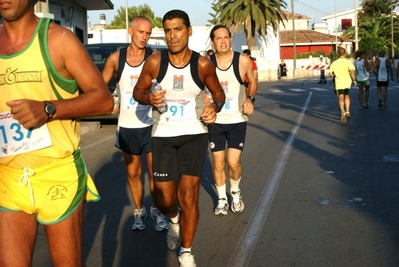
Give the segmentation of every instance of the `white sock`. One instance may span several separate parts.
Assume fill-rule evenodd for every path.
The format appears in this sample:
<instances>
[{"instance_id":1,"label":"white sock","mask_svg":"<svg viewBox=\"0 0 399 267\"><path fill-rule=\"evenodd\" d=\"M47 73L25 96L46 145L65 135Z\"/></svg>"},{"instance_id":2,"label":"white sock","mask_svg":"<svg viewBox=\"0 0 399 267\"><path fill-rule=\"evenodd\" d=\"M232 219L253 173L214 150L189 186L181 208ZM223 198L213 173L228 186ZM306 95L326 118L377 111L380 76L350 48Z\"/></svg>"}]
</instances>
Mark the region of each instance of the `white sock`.
<instances>
[{"instance_id":1,"label":"white sock","mask_svg":"<svg viewBox=\"0 0 399 267\"><path fill-rule=\"evenodd\" d=\"M179 255L183 254L181 253L189 252L191 255L191 247L189 248L185 248L181 246Z\"/></svg>"},{"instance_id":2,"label":"white sock","mask_svg":"<svg viewBox=\"0 0 399 267\"><path fill-rule=\"evenodd\" d=\"M180 219L180 212L178 212L177 216L176 216L172 218L173 217L170 218L171 222L175 224L178 223L179 223Z\"/></svg>"},{"instance_id":3,"label":"white sock","mask_svg":"<svg viewBox=\"0 0 399 267\"><path fill-rule=\"evenodd\" d=\"M225 183L224 185L220 186L215 185L217 190L218 198L221 199L225 198L227 201L226 185Z\"/></svg>"},{"instance_id":4,"label":"white sock","mask_svg":"<svg viewBox=\"0 0 399 267\"><path fill-rule=\"evenodd\" d=\"M230 178L230 183L231 185L230 192L235 192L240 191L239 185L240 183L241 177L236 181Z\"/></svg>"}]
</instances>

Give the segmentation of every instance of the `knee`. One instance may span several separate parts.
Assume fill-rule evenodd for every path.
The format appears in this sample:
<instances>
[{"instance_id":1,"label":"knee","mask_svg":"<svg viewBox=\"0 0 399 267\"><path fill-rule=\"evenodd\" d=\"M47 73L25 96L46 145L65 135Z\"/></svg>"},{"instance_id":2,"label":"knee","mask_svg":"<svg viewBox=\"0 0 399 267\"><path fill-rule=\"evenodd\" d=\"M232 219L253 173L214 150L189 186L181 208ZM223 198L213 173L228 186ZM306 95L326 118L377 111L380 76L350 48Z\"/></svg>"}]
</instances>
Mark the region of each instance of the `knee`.
<instances>
[{"instance_id":1,"label":"knee","mask_svg":"<svg viewBox=\"0 0 399 267\"><path fill-rule=\"evenodd\" d=\"M198 203L198 192L196 191L189 191L185 190L184 192L179 192L178 196L180 205L183 207L181 208L188 207L192 207L197 205Z\"/></svg>"},{"instance_id":2,"label":"knee","mask_svg":"<svg viewBox=\"0 0 399 267\"><path fill-rule=\"evenodd\" d=\"M214 160L214 164L213 165L215 170L218 171L223 171L225 167L225 161L223 160Z\"/></svg>"},{"instance_id":3,"label":"knee","mask_svg":"<svg viewBox=\"0 0 399 267\"><path fill-rule=\"evenodd\" d=\"M236 169L240 168L241 164L240 165L240 161L239 159L237 160L229 160L228 164L228 168L232 170L236 170Z\"/></svg>"}]
</instances>

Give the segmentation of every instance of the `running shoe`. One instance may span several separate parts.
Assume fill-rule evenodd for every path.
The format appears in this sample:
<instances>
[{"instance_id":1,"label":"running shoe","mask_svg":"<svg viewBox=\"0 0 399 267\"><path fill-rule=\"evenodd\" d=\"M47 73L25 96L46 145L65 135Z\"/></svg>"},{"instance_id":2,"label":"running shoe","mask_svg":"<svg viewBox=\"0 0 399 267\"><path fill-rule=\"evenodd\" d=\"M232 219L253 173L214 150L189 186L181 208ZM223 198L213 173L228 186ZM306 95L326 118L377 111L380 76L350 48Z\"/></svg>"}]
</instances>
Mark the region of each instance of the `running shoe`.
<instances>
[{"instance_id":1,"label":"running shoe","mask_svg":"<svg viewBox=\"0 0 399 267\"><path fill-rule=\"evenodd\" d=\"M178 256L180 267L195 267L197 266L194 260L194 256L189 252L184 252Z\"/></svg>"},{"instance_id":2,"label":"running shoe","mask_svg":"<svg viewBox=\"0 0 399 267\"><path fill-rule=\"evenodd\" d=\"M367 109L369 108L369 107L367 103L366 103L362 106Z\"/></svg>"},{"instance_id":3,"label":"running shoe","mask_svg":"<svg viewBox=\"0 0 399 267\"><path fill-rule=\"evenodd\" d=\"M234 213L241 212L242 212L244 208L244 204L242 200L242 198L240 194L240 191L233 191L232 193L231 191L232 201L231 205L231 209Z\"/></svg>"},{"instance_id":4,"label":"running shoe","mask_svg":"<svg viewBox=\"0 0 399 267\"><path fill-rule=\"evenodd\" d=\"M360 105L360 110L362 110L366 107L364 105Z\"/></svg>"},{"instance_id":5,"label":"running shoe","mask_svg":"<svg viewBox=\"0 0 399 267\"><path fill-rule=\"evenodd\" d=\"M379 99L378 102L378 107L381 108L382 108L382 99Z\"/></svg>"},{"instance_id":6,"label":"running shoe","mask_svg":"<svg viewBox=\"0 0 399 267\"><path fill-rule=\"evenodd\" d=\"M145 207L141 208L143 209L135 209L134 212L134 222L132 226L132 230L136 230L136 229L140 230L144 230L146 227L145 222L143 222L147 219L147 215Z\"/></svg>"},{"instance_id":7,"label":"running shoe","mask_svg":"<svg viewBox=\"0 0 399 267\"><path fill-rule=\"evenodd\" d=\"M346 114L347 113L343 112L341 114L341 123L346 123Z\"/></svg>"},{"instance_id":8,"label":"running shoe","mask_svg":"<svg viewBox=\"0 0 399 267\"><path fill-rule=\"evenodd\" d=\"M384 104L382 108L385 109L387 108L387 105Z\"/></svg>"},{"instance_id":9,"label":"running shoe","mask_svg":"<svg viewBox=\"0 0 399 267\"><path fill-rule=\"evenodd\" d=\"M155 228L157 231L161 231L165 229L168 229L169 225L164 215L160 212L158 208L155 208L151 206L150 213L151 213L151 217L155 222Z\"/></svg>"},{"instance_id":10,"label":"running shoe","mask_svg":"<svg viewBox=\"0 0 399 267\"><path fill-rule=\"evenodd\" d=\"M227 215L228 213L229 206L227 200L224 198L222 198L218 200L218 204L214 211L215 213L215 215Z\"/></svg>"},{"instance_id":11,"label":"running shoe","mask_svg":"<svg viewBox=\"0 0 399 267\"><path fill-rule=\"evenodd\" d=\"M180 226L179 223L174 223L170 222L169 225L169 227L167 235L167 244L169 248L169 249L174 250L178 247L179 247L181 240Z\"/></svg>"},{"instance_id":12,"label":"running shoe","mask_svg":"<svg viewBox=\"0 0 399 267\"><path fill-rule=\"evenodd\" d=\"M345 114L346 118L351 118L351 115L349 111L346 111Z\"/></svg>"}]
</instances>

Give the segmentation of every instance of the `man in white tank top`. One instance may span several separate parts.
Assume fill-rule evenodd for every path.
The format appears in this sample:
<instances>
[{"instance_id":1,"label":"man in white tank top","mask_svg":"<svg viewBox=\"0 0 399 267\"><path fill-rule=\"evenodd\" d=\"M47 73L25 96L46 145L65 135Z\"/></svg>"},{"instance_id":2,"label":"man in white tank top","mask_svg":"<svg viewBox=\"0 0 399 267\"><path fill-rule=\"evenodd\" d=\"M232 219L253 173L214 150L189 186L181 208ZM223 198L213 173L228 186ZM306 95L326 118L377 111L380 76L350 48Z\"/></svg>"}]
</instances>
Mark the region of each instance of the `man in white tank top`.
<instances>
[{"instance_id":1,"label":"man in white tank top","mask_svg":"<svg viewBox=\"0 0 399 267\"><path fill-rule=\"evenodd\" d=\"M373 71L375 74L377 78L377 87L378 107L381 108L387 108L386 102L387 103L388 92L387 90L390 78L393 82L394 80L393 75L393 71L391 66L391 62L389 58L385 58L385 50L380 50L376 59L373 66Z\"/></svg>"},{"instance_id":2,"label":"man in white tank top","mask_svg":"<svg viewBox=\"0 0 399 267\"><path fill-rule=\"evenodd\" d=\"M359 50L361 51L357 51L356 62L355 60L356 76L356 80L358 85L359 91L358 99L360 105L360 109L368 109L369 88L370 86L369 75L370 69L369 64L366 58L366 51L364 50Z\"/></svg>"},{"instance_id":3,"label":"man in white tank top","mask_svg":"<svg viewBox=\"0 0 399 267\"><path fill-rule=\"evenodd\" d=\"M155 230L160 231L169 228L165 216L160 212L155 203L154 198L154 184L152 166L151 140L152 120L151 105L140 105L132 96L133 90L140 74L146 58L150 53L146 47L152 31L152 22L146 17L138 16L131 21L128 32L131 37L131 42L125 51L122 49L111 54L107 60L102 73L105 81L107 84L113 77L117 77L117 93L119 98L120 108L118 119L118 126L116 134L116 142L115 146L123 151L123 156L126 166L128 179L128 183L132 198L135 204L134 217L134 222L132 226L132 230L144 230L146 226L145 223L147 216L146 208L142 204L143 197L141 153L145 153L147 162L149 177L149 186L151 197L153 201L150 211L151 216L155 223Z\"/></svg>"},{"instance_id":4,"label":"man in white tank top","mask_svg":"<svg viewBox=\"0 0 399 267\"><path fill-rule=\"evenodd\" d=\"M161 211L170 218L167 242L169 249L175 250L180 246L178 259L181 267L196 267L194 257L191 252L191 248L198 223L199 215L198 202L200 183L208 145L208 136L206 124L211 124L215 122L217 114L221 109L225 101L225 95L217 77L215 69L209 60L188 48L188 41L193 32L188 15L182 10L171 10L164 15L163 24L168 50L152 56L146 61L138 81L133 92L133 97L141 104L153 106L153 119L154 123L152 136L153 152L153 168L157 203ZM215 101L208 106L203 107L203 90L206 85ZM158 80L163 90L155 92L149 92L153 78ZM164 106L163 101L167 101L168 111L160 114L157 109ZM180 205L181 213L176 204L177 200Z\"/></svg>"},{"instance_id":5,"label":"man in white tank top","mask_svg":"<svg viewBox=\"0 0 399 267\"><path fill-rule=\"evenodd\" d=\"M231 49L232 36L228 28L222 25L217 25L212 28L210 35L211 43L216 50L215 55L211 56L211 60L216 66L216 72L226 95L226 102L221 112L219 113L215 124L208 125L210 146L212 153L213 173L218 196L218 203L214 211L216 215L227 215L229 207L226 189L226 165L229 176L231 203L230 208L235 213L239 213L243 211L244 207L240 188L240 184L242 172L242 167L240 160L245 143L246 129L248 118L254 111L254 106L255 96L257 92L258 84L253 72L252 63L250 58L232 50ZM245 89L244 83L246 77L248 80L248 89ZM227 143L227 154L225 151Z\"/></svg>"}]
</instances>

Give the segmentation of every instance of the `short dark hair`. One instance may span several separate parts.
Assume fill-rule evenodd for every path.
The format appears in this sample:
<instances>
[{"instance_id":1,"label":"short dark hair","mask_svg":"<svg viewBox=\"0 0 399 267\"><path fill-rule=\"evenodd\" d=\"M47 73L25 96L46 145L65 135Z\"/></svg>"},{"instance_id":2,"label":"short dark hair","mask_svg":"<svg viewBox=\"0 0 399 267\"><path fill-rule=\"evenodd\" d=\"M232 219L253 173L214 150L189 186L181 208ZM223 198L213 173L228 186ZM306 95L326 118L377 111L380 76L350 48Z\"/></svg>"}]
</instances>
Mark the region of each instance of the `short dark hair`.
<instances>
[{"instance_id":1,"label":"short dark hair","mask_svg":"<svg viewBox=\"0 0 399 267\"><path fill-rule=\"evenodd\" d=\"M251 50L247 49L245 49L244 51L243 49L243 54L245 54L249 56L251 56Z\"/></svg>"},{"instance_id":2,"label":"short dark hair","mask_svg":"<svg viewBox=\"0 0 399 267\"><path fill-rule=\"evenodd\" d=\"M223 25L215 25L212 29L210 33L210 38L213 42L213 40L215 36L214 37L214 32L219 29L223 28L227 30L230 37L231 37L231 33L230 30L227 26Z\"/></svg>"},{"instance_id":3,"label":"short dark hair","mask_svg":"<svg viewBox=\"0 0 399 267\"><path fill-rule=\"evenodd\" d=\"M171 20L177 18L178 18L183 20L183 24L186 25L187 28L191 27L191 25L189 17L187 13L181 10L177 10L171 10L166 13L163 18L163 25L164 25L166 20Z\"/></svg>"}]
</instances>

